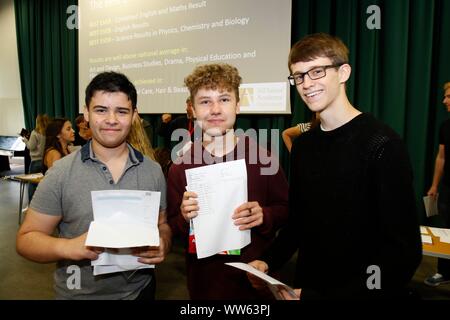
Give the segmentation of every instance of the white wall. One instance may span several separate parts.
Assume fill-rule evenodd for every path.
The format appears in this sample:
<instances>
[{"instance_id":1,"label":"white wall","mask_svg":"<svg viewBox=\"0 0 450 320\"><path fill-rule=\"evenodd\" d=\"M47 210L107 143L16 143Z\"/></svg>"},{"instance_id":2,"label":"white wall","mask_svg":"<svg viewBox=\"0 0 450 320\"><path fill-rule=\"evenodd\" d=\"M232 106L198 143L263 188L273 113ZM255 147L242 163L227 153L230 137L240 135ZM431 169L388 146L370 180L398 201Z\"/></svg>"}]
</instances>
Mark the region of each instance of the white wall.
<instances>
[{"instance_id":1,"label":"white wall","mask_svg":"<svg viewBox=\"0 0 450 320\"><path fill-rule=\"evenodd\" d=\"M0 37L1 41L0 60L0 135L16 135L25 126L24 121L23 106L21 93L17 46L14 7L13 0L0 0Z\"/></svg>"}]
</instances>

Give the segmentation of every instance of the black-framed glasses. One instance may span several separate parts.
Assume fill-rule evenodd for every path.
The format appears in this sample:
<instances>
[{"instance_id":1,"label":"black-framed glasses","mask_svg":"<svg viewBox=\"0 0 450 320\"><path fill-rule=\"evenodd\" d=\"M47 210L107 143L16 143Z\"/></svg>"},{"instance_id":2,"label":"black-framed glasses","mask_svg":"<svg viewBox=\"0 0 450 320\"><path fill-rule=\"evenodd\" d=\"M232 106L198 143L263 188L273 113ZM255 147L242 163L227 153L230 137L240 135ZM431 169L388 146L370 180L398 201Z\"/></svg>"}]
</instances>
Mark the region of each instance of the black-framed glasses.
<instances>
[{"instance_id":1,"label":"black-framed glasses","mask_svg":"<svg viewBox=\"0 0 450 320\"><path fill-rule=\"evenodd\" d=\"M326 69L339 67L345 63L340 63L338 64L337 64L322 66L315 67L311 69L304 73L297 73L289 76L288 79L291 85L293 86L302 84L304 82L304 78L306 74L308 75L311 80L316 80L322 78L326 76Z\"/></svg>"}]
</instances>

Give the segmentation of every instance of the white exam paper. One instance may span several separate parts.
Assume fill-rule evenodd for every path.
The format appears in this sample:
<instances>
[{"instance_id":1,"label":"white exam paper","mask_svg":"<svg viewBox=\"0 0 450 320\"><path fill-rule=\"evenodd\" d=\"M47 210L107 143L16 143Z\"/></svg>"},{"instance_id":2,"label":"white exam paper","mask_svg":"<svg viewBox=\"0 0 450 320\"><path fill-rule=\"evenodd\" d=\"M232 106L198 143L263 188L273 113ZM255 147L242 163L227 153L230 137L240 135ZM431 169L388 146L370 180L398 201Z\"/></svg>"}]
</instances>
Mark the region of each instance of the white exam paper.
<instances>
[{"instance_id":1,"label":"white exam paper","mask_svg":"<svg viewBox=\"0 0 450 320\"><path fill-rule=\"evenodd\" d=\"M154 268L154 265L148 265L138 266L132 265L128 266L102 265L95 265L93 271L93 275L95 276L103 274L113 273L120 272L124 272L142 269L149 268Z\"/></svg>"},{"instance_id":2,"label":"white exam paper","mask_svg":"<svg viewBox=\"0 0 450 320\"><path fill-rule=\"evenodd\" d=\"M250 243L250 230L241 231L238 226L234 225L234 221L231 217L237 207L247 202L247 174L245 160L240 160L232 161L185 170L187 182L187 190L194 192L198 195L198 205L200 209L197 216L192 220L194 226L197 256L199 259L214 255L223 251L241 249Z\"/></svg>"},{"instance_id":3,"label":"white exam paper","mask_svg":"<svg viewBox=\"0 0 450 320\"><path fill-rule=\"evenodd\" d=\"M429 227L429 229L432 233L435 236L440 238L440 242L449 243L450 243L450 229L441 228L437 228Z\"/></svg>"},{"instance_id":4,"label":"white exam paper","mask_svg":"<svg viewBox=\"0 0 450 320\"><path fill-rule=\"evenodd\" d=\"M250 273L254 275L268 283L269 288L274 295L277 300L284 300L284 297L280 293L280 288L285 290L290 294L292 298L297 299L298 298L293 289L289 286L266 274L249 265L249 264L238 262L233 263L225 263L225 264L239 269Z\"/></svg>"},{"instance_id":5,"label":"white exam paper","mask_svg":"<svg viewBox=\"0 0 450 320\"><path fill-rule=\"evenodd\" d=\"M283 283L272 277L260 271L253 267L248 264L239 262L234 262L236 263L225 263L225 264L239 269L250 273L273 285L281 284L285 285Z\"/></svg>"},{"instance_id":6,"label":"white exam paper","mask_svg":"<svg viewBox=\"0 0 450 320\"><path fill-rule=\"evenodd\" d=\"M430 244L434 243L432 241L432 237L429 235L427 235L421 234L422 243L426 244Z\"/></svg>"},{"instance_id":7,"label":"white exam paper","mask_svg":"<svg viewBox=\"0 0 450 320\"><path fill-rule=\"evenodd\" d=\"M438 213L437 200L439 195L435 196L437 197L428 196L424 196L423 198L426 214L427 217L431 217L437 215L438 215Z\"/></svg>"},{"instance_id":8,"label":"white exam paper","mask_svg":"<svg viewBox=\"0 0 450 320\"><path fill-rule=\"evenodd\" d=\"M160 199L160 192L133 190L106 190L104 191L92 191L91 193L94 219L91 223L88 233L85 245L89 246L109 248L127 248L145 246L159 246L159 234L158 223ZM108 250L100 254L98 259L91 262L94 267L94 275L122 271L154 267L137 262L137 257L131 255L131 253L120 249L118 253L112 253Z\"/></svg>"},{"instance_id":9,"label":"white exam paper","mask_svg":"<svg viewBox=\"0 0 450 320\"><path fill-rule=\"evenodd\" d=\"M123 248L116 251L112 251L111 249L106 249L106 251L99 255L98 259L90 262L94 267L93 275L107 274L105 273L122 272L132 270L142 269L147 268L154 268L154 265L150 265L138 262L138 257L133 256L130 248Z\"/></svg>"}]
</instances>

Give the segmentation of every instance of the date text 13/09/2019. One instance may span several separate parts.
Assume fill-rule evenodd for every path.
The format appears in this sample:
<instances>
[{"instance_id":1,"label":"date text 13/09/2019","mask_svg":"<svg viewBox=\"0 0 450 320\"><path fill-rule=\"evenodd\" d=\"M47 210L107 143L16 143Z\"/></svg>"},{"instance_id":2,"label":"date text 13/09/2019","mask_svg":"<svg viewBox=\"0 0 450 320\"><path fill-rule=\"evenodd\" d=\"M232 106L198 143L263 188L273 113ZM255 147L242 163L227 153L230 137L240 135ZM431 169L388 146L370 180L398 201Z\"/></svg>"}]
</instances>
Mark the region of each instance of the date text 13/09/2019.
<instances>
[{"instance_id":1,"label":"date text 13/09/2019","mask_svg":"<svg viewBox=\"0 0 450 320\"><path fill-rule=\"evenodd\" d=\"M266 304L253 304L241 305L237 304L235 305L231 304L227 305L228 304L223 305L222 308L218 306L204 306L192 305L188 304L180 308L180 315L205 315L209 318L215 313L223 313L229 315L261 315L266 317L270 316L270 305Z\"/></svg>"}]
</instances>

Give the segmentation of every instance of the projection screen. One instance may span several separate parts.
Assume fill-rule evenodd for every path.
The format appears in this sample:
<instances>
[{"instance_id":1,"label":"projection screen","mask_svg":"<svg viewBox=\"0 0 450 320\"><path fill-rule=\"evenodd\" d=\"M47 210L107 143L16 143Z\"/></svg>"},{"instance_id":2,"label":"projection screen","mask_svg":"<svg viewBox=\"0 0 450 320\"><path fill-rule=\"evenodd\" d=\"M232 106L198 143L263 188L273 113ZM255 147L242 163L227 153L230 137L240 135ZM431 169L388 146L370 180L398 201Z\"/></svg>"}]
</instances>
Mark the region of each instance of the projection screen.
<instances>
[{"instance_id":1,"label":"projection screen","mask_svg":"<svg viewBox=\"0 0 450 320\"><path fill-rule=\"evenodd\" d=\"M287 61L291 37L291 0L203 0L193 1L171 0L79 0L79 85L80 111L84 104L84 90L91 79L100 72L112 70L124 73L136 86L138 93L138 110L142 113L184 113L188 92L183 80L196 66L209 63L228 63L238 67L243 80L240 90L242 113L268 114L281 114L290 112Z\"/></svg>"}]
</instances>

